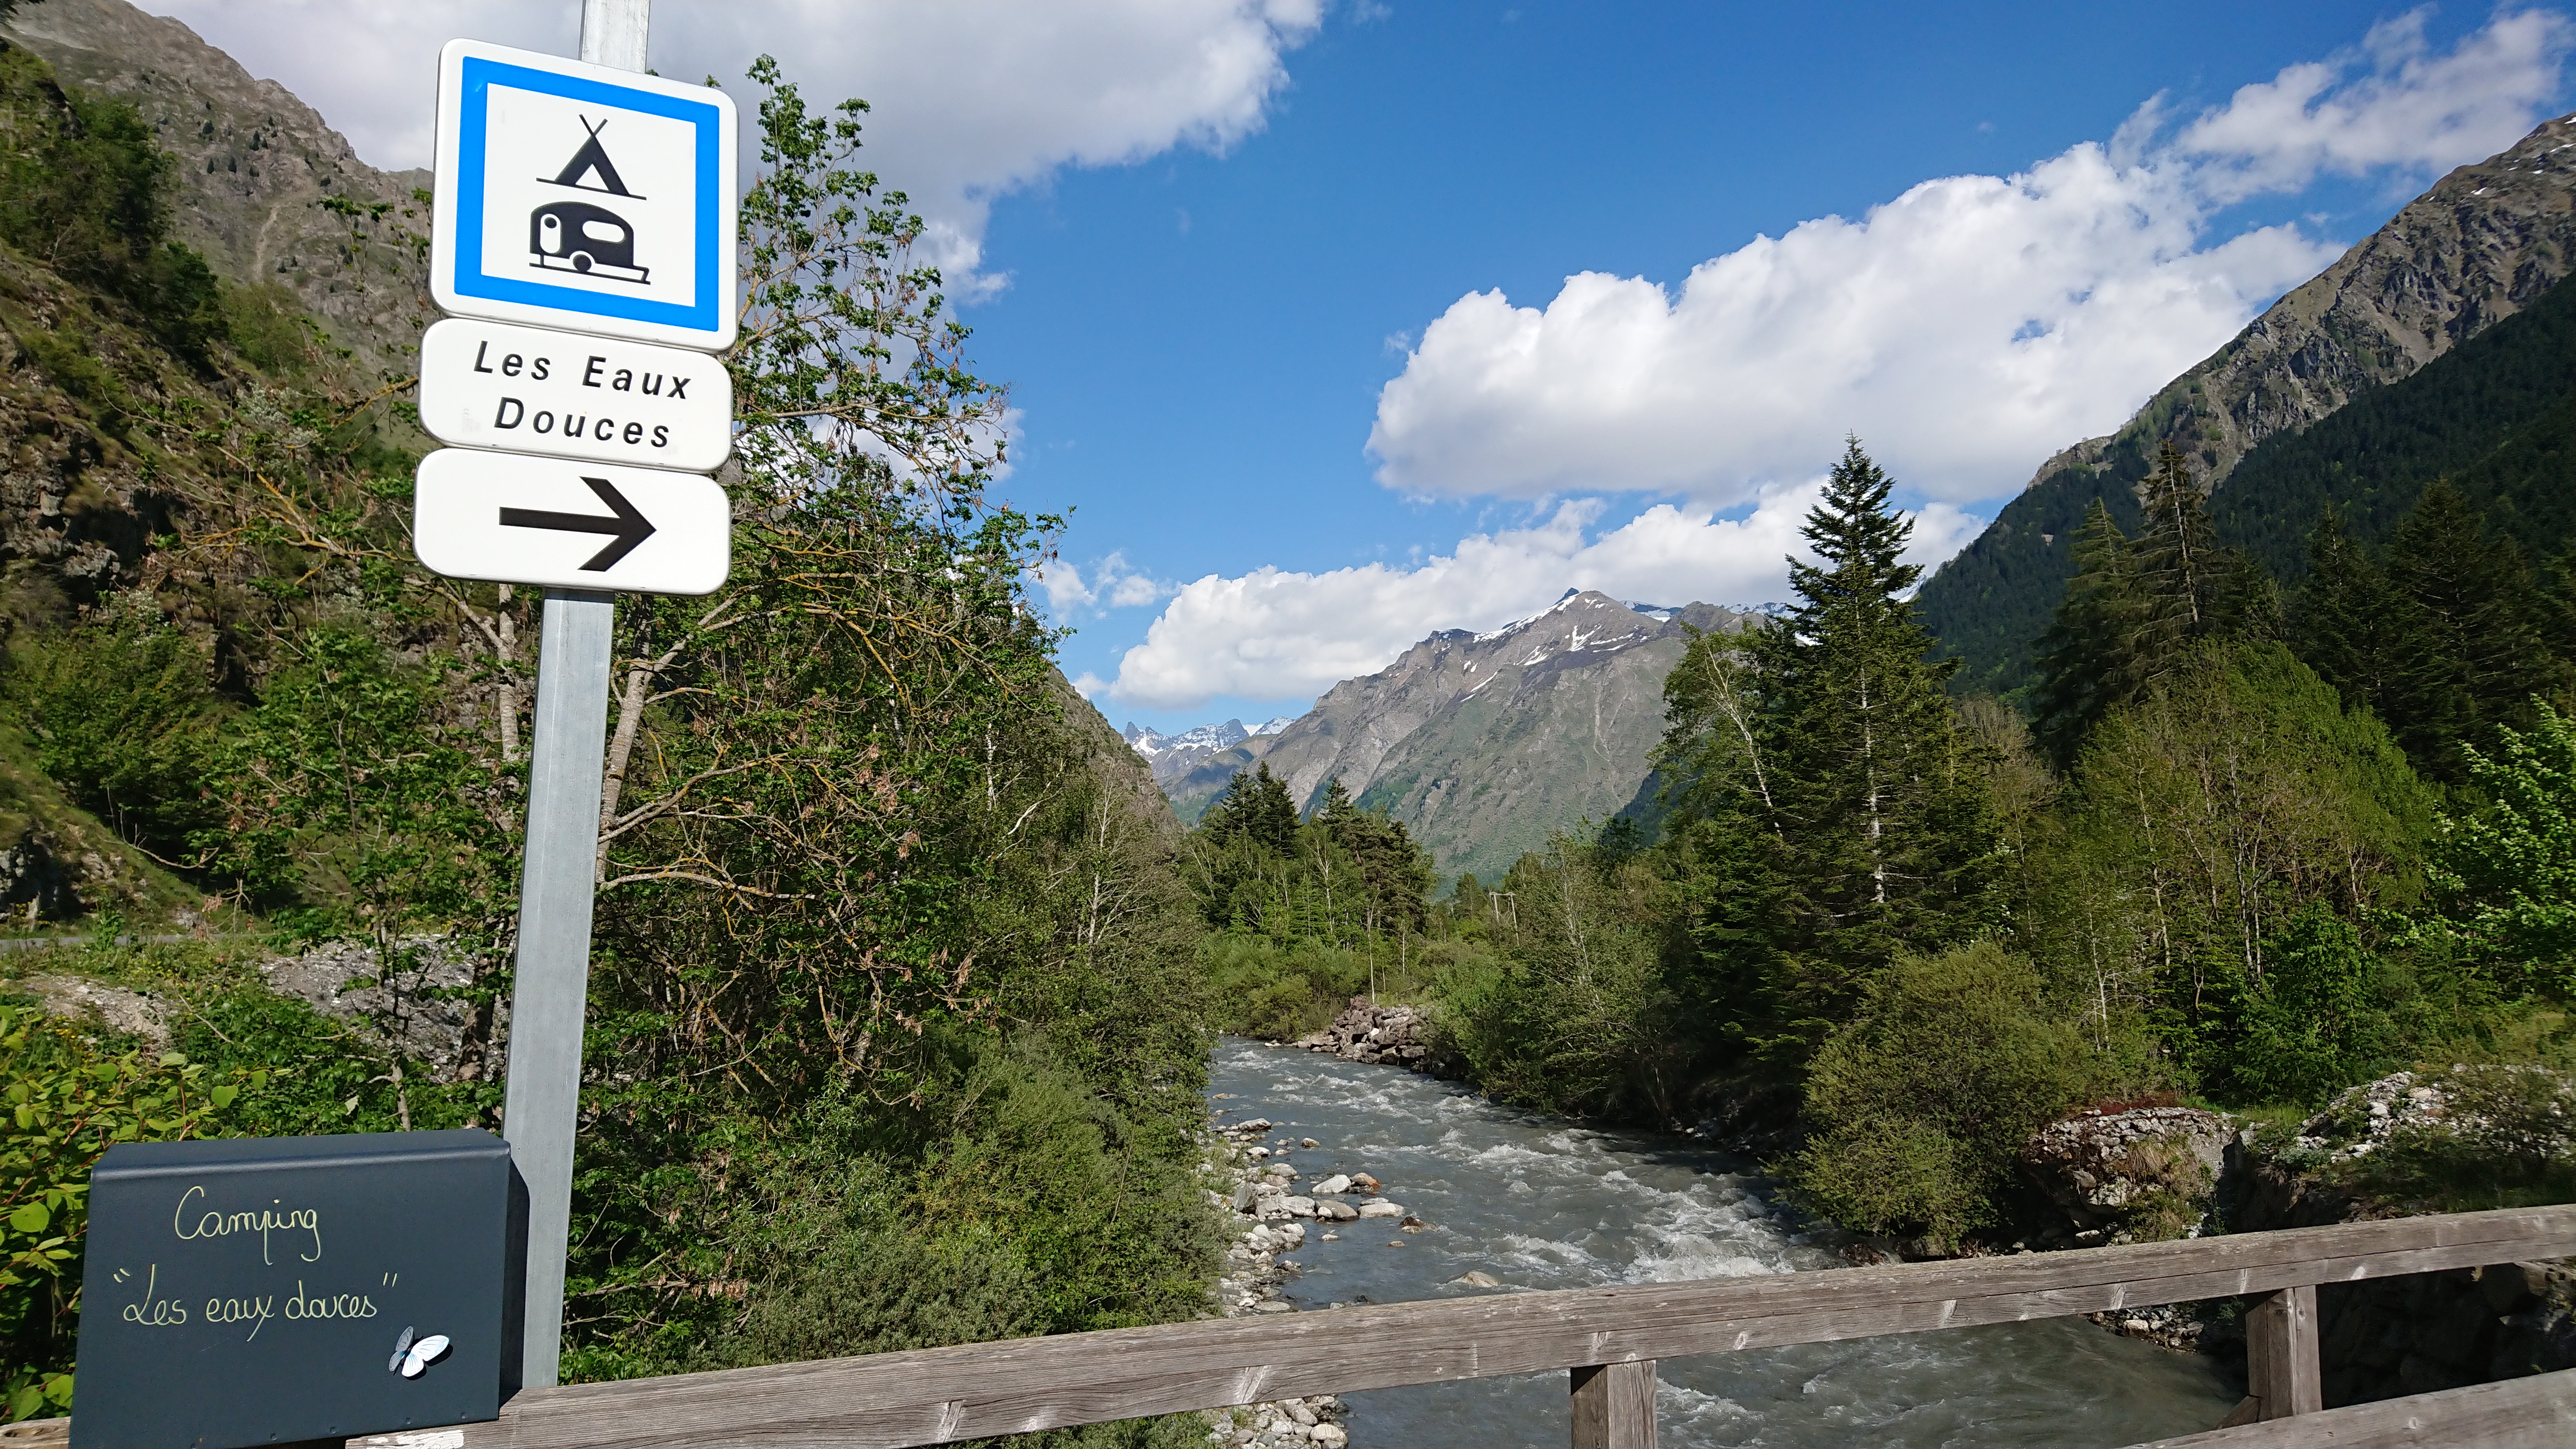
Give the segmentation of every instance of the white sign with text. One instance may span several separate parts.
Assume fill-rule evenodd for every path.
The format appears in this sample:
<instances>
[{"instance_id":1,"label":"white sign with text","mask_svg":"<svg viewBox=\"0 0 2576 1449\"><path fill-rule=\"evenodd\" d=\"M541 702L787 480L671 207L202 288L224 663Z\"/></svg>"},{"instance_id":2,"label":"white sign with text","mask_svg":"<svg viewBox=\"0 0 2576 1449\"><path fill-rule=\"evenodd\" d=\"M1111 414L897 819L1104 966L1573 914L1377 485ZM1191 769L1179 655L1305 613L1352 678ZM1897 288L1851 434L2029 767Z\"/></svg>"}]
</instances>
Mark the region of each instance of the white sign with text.
<instances>
[{"instance_id":1,"label":"white sign with text","mask_svg":"<svg viewBox=\"0 0 2576 1449\"><path fill-rule=\"evenodd\" d=\"M463 447L494 448L691 471L712 471L731 451L730 379L722 362L701 352L473 319L446 319L431 326L423 338L420 361L420 410L424 428L443 442Z\"/></svg>"}]
</instances>

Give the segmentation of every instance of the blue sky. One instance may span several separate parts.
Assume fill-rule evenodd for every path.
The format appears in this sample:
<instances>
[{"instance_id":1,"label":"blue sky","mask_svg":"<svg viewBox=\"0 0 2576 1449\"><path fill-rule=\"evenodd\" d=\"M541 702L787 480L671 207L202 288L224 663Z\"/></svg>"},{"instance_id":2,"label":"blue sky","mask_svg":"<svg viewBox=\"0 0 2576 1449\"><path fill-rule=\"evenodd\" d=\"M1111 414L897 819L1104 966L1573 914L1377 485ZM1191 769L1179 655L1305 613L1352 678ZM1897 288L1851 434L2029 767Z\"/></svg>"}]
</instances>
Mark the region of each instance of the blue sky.
<instances>
[{"instance_id":1,"label":"blue sky","mask_svg":"<svg viewBox=\"0 0 2576 1449\"><path fill-rule=\"evenodd\" d=\"M1781 559L1814 481L1855 431L1904 482L1927 561L1951 552L2056 449L2103 430L2451 166L2492 153L2568 103L2561 65L2576 27L2560 10L2310 3L2007 7L1127 0L965 5L660 2L653 58L663 72L736 74L752 52L775 50L815 93L855 90L876 102L872 162L937 220L984 371L1011 383L1018 431L1005 492L1027 507L1073 513L1064 562L1037 591L1071 634L1063 662L1114 721L1164 726L1298 712L1331 680L1378 667L1432 628L1495 626L1579 584L1661 603L1779 598ZM425 114L404 88L448 34L567 50L574 5L423 4L396 29L341 23L348 6L149 1L313 102L378 165L416 165Z\"/></svg>"}]
</instances>

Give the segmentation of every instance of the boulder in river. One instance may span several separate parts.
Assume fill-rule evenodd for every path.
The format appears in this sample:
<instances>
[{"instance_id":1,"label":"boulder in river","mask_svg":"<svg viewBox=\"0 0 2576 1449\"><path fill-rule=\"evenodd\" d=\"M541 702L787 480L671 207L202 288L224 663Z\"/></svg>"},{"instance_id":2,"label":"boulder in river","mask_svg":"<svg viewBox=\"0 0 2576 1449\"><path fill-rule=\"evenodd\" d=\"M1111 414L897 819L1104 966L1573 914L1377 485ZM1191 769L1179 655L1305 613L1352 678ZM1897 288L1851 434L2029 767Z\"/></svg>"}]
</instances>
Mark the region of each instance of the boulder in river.
<instances>
[{"instance_id":1,"label":"boulder in river","mask_svg":"<svg viewBox=\"0 0 2576 1449\"><path fill-rule=\"evenodd\" d=\"M1332 1198L1314 1201L1314 1215L1320 1219L1339 1222L1355 1220L1362 1214L1347 1203Z\"/></svg>"},{"instance_id":2,"label":"boulder in river","mask_svg":"<svg viewBox=\"0 0 2576 1449\"><path fill-rule=\"evenodd\" d=\"M1318 1194L1338 1194L1351 1190L1353 1180L1349 1177L1337 1174L1314 1184L1311 1191Z\"/></svg>"},{"instance_id":3,"label":"boulder in river","mask_svg":"<svg viewBox=\"0 0 2576 1449\"><path fill-rule=\"evenodd\" d=\"M1367 1064L1396 1065L1433 1075L1455 1076L1457 1064L1438 1046L1428 1016L1418 1007L1373 1005L1366 996L1355 996L1325 1029L1296 1040L1296 1046Z\"/></svg>"},{"instance_id":4,"label":"boulder in river","mask_svg":"<svg viewBox=\"0 0 2576 1449\"><path fill-rule=\"evenodd\" d=\"M2237 1129L2231 1120L2215 1112L2179 1106L2147 1106L2120 1110L2089 1110L2044 1127L2023 1150L2021 1164L2025 1178L2066 1217L2044 1236L2084 1243L2167 1239L2195 1235L2208 1212L2211 1195Z\"/></svg>"},{"instance_id":5,"label":"boulder in river","mask_svg":"<svg viewBox=\"0 0 2576 1449\"><path fill-rule=\"evenodd\" d=\"M1314 1198L1303 1196L1288 1196L1280 1201L1279 1207L1291 1216L1310 1218L1318 1216L1318 1206Z\"/></svg>"}]
</instances>

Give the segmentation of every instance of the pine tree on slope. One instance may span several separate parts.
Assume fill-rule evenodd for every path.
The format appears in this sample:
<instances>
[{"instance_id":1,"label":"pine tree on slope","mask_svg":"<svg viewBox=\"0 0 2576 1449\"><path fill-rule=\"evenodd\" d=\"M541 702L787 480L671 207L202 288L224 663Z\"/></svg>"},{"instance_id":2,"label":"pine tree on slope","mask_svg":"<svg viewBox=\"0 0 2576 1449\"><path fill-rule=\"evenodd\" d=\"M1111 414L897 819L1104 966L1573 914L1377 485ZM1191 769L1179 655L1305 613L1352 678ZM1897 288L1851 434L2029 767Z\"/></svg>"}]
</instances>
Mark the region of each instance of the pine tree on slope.
<instances>
[{"instance_id":1,"label":"pine tree on slope","mask_svg":"<svg viewBox=\"0 0 2576 1449\"><path fill-rule=\"evenodd\" d=\"M1993 918L1996 829L1975 743L1957 723L1941 683L1951 666L1926 662L1933 641L1903 598L1921 572L1901 560L1912 525L1889 508L1891 481L1852 439L1802 531L1821 563L1790 563L1797 607L1754 635L1749 647L1764 706L1764 751L1788 897L1782 952L1769 989L1773 1055L1802 1053L1850 1014L1866 982L1902 949L1927 950L1976 936Z\"/></svg>"}]
</instances>

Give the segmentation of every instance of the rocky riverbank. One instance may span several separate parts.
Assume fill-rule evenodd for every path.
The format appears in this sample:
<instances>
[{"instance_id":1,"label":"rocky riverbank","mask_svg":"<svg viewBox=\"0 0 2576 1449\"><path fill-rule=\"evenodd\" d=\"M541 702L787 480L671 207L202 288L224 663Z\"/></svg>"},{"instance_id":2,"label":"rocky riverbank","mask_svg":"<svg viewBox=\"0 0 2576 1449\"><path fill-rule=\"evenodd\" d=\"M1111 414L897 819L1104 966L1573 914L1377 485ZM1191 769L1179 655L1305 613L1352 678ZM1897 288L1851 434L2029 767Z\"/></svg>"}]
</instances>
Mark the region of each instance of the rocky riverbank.
<instances>
[{"instance_id":1,"label":"rocky riverbank","mask_svg":"<svg viewBox=\"0 0 2576 1449\"><path fill-rule=\"evenodd\" d=\"M1284 1289L1299 1267L1288 1255L1308 1242L1308 1221L1337 1219L1340 1213L1318 1213L1314 1195L1295 1198L1303 1212L1286 1207L1295 1174L1290 1151L1318 1147L1313 1139L1271 1142L1274 1124L1264 1117L1213 1125L1211 1163L1221 1185L1214 1194L1234 1235L1217 1285L1218 1311L1223 1317L1293 1313ZM1269 1401L1204 1412L1210 1444L1260 1449L1312 1446L1341 1449L1349 1443L1346 1408L1337 1396L1326 1395ZM1358 1218L1359 1211L1328 1195L1327 1200ZM1337 1179L1348 1192L1352 1180L1340 1177L1317 1184L1318 1191Z\"/></svg>"},{"instance_id":2,"label":"rocky riverbank","mask_svg":"<svg viewBox=\"0 0 2576 1449\"><path fill-rule=\"evenodd\" d=\"M1461 1074L1453 1054L1443 1049L1429 1017L1418 1006L1376 1006L1365 996L1354 996L1328 1027L1292 1042L1294 1046L1360 1063L1397 1066L1439 1077L1454 1078Z\"/></svg>"}]
</instances>

